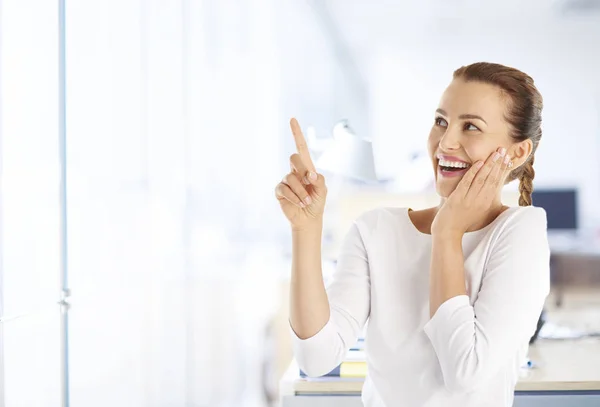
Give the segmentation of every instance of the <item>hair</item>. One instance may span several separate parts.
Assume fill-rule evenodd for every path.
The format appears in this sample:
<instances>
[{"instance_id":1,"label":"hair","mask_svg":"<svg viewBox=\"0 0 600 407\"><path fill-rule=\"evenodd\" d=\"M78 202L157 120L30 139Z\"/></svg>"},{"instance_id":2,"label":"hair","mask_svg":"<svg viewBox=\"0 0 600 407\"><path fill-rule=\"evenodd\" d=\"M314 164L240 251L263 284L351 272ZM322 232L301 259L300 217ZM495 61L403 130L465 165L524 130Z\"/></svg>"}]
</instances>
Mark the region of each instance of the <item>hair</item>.
<instances>
[{"instance_id":1,"label":"hair","mask_svg":"<svg viewBox=\"0 0 600 407\"><path fill-rule=\"evenodd\" d=\"M532 140L532 151L523 164L510 172L508 182L519 178L519 206L532 206L533 181L535 174L533 167L534 157L542 135L541 123L542 119L543 99L530 76L514 68L492 63L480 62L458 68L454 73L453 78L468 81L475 81L490 84L499 87L502 93L508 100L505 118L511 129L510 136L517 142Z\"/></svg>"}]
</instances>

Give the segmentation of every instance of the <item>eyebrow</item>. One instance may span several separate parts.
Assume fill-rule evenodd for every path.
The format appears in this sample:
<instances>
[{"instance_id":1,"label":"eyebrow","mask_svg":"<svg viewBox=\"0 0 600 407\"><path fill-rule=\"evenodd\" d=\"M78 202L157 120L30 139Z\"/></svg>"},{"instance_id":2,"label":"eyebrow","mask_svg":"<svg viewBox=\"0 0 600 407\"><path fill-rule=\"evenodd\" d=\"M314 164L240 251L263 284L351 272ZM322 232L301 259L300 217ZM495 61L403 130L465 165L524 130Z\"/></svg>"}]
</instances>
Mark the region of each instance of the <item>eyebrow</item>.
<instances>
[{"instance_id":1,"label":"eyebrow","mask_svg":"<svg viewBox=\"0 0 600 407\"><path fill-rule=\"evenodd\" d=\"M483 121L487 126L487 122L480 116L472 114L463 114L459 116L459 119L475 119ZM443 109L439 108L435 111L438 113L439 113L444 116L448 116L446 112Z\"/></svg>"}]
</instances>

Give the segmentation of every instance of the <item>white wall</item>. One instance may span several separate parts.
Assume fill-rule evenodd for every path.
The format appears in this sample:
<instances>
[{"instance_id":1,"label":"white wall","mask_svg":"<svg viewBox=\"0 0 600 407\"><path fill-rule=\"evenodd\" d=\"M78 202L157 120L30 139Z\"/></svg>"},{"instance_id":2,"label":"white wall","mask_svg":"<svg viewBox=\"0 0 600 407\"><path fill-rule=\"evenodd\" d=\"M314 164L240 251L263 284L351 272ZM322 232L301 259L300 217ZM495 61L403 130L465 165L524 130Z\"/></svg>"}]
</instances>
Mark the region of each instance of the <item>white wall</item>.
<instances>
[{"instance_id":1,"label":"white wall","mask_svg":"<svg viewBox=\"0 0 600 407\"><path fill-rule=\"evenodd\" d=\"M60 226L58 193L59 185L58 140L58 22L57 3L38 0L0 2L0 303L0 371L0 406L25 405L35 407L61 404L61 348L60 315L58 306L60 274Z\"/></svg>"}]
</instances>

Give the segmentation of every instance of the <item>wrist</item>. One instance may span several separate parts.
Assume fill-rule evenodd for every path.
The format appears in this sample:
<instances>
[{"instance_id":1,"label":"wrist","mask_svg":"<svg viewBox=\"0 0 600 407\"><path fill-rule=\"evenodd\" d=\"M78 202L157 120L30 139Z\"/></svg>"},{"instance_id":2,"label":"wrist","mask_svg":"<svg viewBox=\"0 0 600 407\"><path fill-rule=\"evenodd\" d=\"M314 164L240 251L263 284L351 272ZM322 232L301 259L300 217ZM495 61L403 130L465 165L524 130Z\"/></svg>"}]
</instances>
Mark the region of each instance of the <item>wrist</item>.
<instances>
[{"instance_id":1,"label":"wrist","mask_svg":"<svg viewBox=\"0 0 600 407\"><path fill-rule=\"evenodd\" d=\"M464 232L456 230L451 230L445 229L447 230L437 231L432 230L432 238L437 241L462 241L463 235L464 237Z\"/></svg>"},{"instance_id":2,"label":"wrist","mask_svg":"<svg viewBox=\"0 0 600 407\"><path fill-rule=\"evenodd\" d=\"M307 235L305 234L311 235L318 234L322 233L323 227L323 223L321 219L310 223L310 224L299 226L292 226L291 229L293 235Z\"/></svg>"}]
</instances>

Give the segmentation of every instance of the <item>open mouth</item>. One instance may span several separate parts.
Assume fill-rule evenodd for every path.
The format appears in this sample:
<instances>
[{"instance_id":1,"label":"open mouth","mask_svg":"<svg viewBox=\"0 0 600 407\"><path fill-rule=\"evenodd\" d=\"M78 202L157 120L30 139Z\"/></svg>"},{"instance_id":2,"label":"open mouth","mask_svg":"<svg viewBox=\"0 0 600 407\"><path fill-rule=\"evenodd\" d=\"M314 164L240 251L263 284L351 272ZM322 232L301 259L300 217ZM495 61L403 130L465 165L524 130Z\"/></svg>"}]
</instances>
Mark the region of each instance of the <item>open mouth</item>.
<instances>
[{"instance_id":1,"label":"open mouth","mask_svg":"<svg viewBox=\"0 0 600 407\"><path fill-rule=\"evenodd\" d=\"M438 162L439 171L443 174L451 175L450 174L457 175L465 172L470 166L469 164L464 162L458 161L452 161L441 159Z\"/></svg>"}]
</instances>

